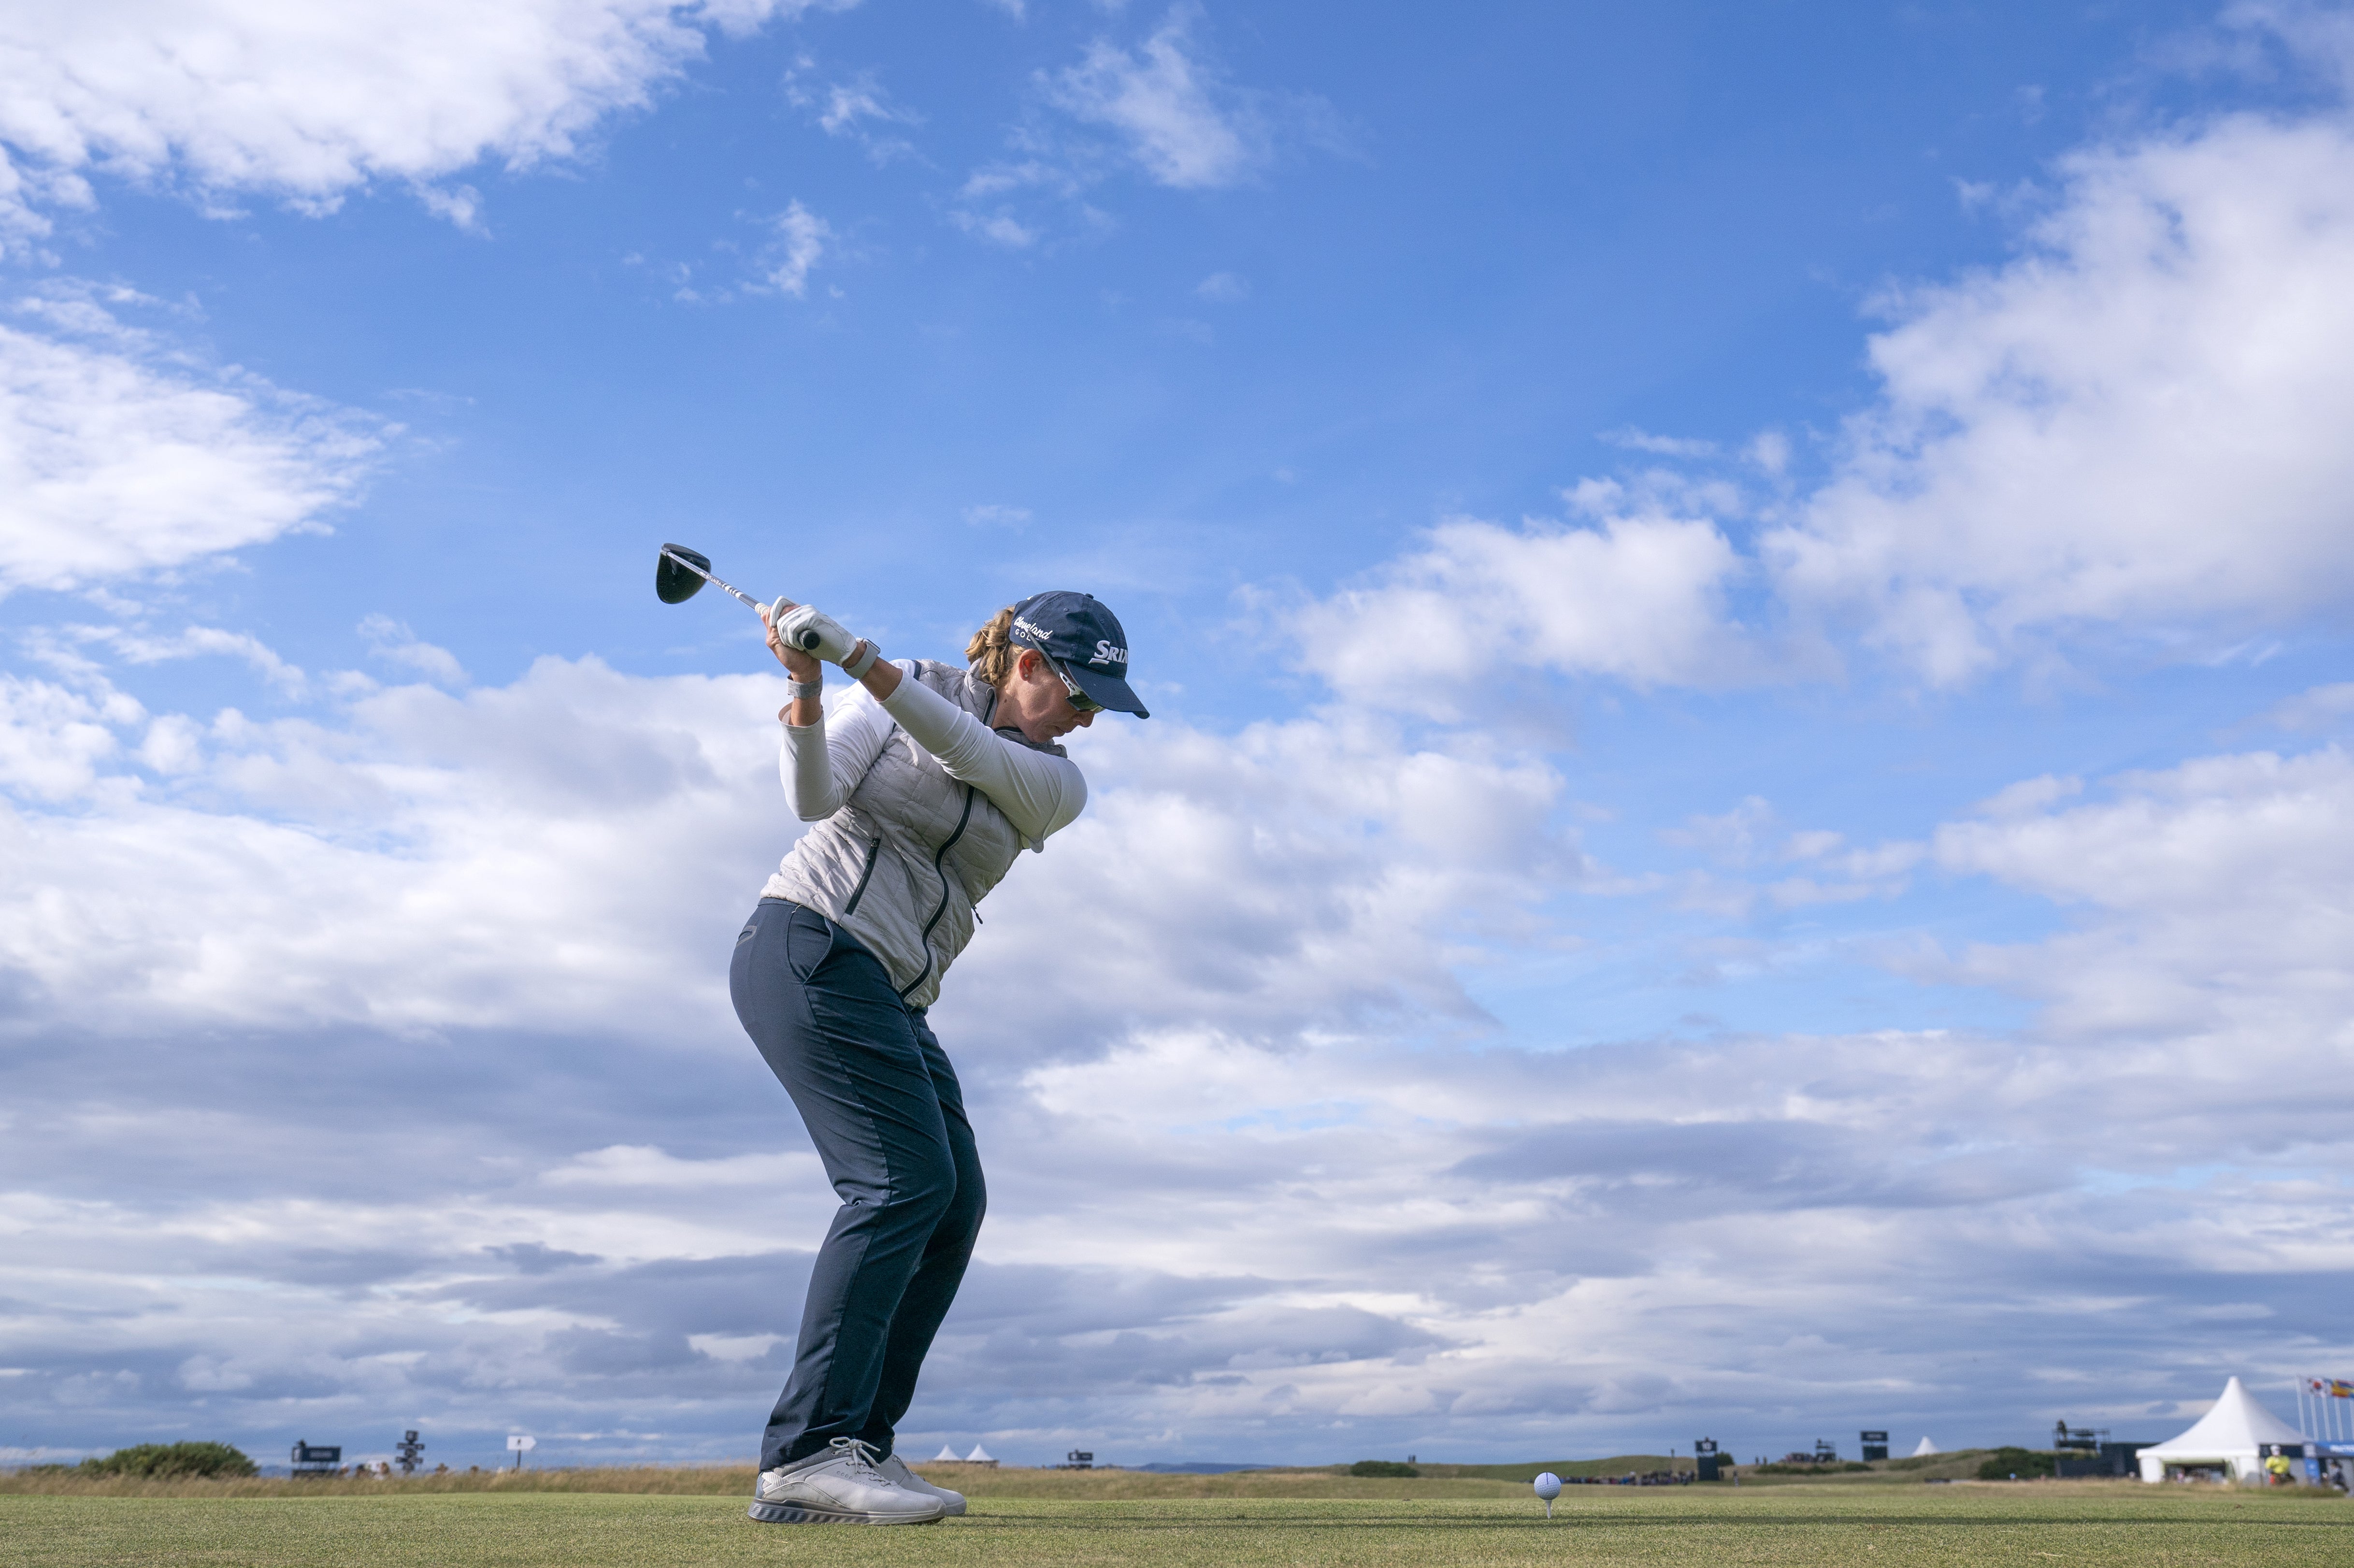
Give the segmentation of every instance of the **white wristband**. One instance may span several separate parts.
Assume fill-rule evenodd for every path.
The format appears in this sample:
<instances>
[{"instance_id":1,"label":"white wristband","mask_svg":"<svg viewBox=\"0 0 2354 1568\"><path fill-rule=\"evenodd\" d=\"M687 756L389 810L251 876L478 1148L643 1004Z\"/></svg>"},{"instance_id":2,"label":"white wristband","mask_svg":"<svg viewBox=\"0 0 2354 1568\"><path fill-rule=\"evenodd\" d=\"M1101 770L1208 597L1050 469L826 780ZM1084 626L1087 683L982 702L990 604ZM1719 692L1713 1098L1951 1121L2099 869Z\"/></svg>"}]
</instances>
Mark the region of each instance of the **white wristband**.
<instances>
[{"instance_id":1,"label":"white wristband","mask_svg":"<svg viewBox=\"0 0 2354 1568\"><path fill-rule=\"evenodd\" d=\"M879 659L879 649L870 641L862 638L850 657L843 662L841 666L847 676L854 680L863 678Z\"/></svg>"},{"instance_id":2,"label":"white wristband","mask_svg":"<svg viewBox=\"0 0 2354 1568\"><path fill-rule=\"evenodd\" d=\"M820 700L822 693L822 678L806 682L788 676L789 700Z\"/></svg>"}]
</instances>

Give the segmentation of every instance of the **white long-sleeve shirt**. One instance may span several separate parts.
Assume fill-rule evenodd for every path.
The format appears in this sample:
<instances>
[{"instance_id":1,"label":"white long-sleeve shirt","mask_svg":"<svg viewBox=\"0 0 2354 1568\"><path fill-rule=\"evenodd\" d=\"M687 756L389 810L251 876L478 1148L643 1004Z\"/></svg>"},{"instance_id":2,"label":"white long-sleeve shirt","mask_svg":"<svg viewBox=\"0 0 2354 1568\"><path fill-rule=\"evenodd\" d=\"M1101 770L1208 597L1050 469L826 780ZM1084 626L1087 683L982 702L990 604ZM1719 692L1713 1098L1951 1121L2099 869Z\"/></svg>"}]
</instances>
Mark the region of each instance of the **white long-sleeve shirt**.
<instances>
[{"instance_id":1,"label":"white long-sleeve shirt","mask_svg":"<svg viewBox=\"0 0 2354 1568\"><path fill-rule=\"evenodd\" d=\"M879 702L862 686L854 686L832 715L808 727L786 724L779 766L785 791L801 821L820 821L840 809L897 729L903 729L957 779L981 789L1013 825L1029 849L1039 850L1044 839L1076 819L1087 802L1087 783L1076 763L1001 736L914 677L912 662L897 662L904 676L891 697Z\"/></svg>"}]
</instances>

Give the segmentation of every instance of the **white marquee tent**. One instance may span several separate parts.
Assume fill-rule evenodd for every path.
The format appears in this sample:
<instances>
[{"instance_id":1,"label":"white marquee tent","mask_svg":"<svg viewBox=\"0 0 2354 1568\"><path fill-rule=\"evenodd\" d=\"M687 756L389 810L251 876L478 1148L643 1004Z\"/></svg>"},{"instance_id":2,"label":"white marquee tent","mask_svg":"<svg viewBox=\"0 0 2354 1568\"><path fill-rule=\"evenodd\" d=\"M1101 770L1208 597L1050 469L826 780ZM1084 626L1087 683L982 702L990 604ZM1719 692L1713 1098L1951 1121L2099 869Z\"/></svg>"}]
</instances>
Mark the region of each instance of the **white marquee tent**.
<instances>
[{"instance_id":1,"label":"white marquee tent","mask_svg":"<svg viewBox=\"0 0 2354 1568\"><path fill-rule=\"evenodd\" d=\"M2168 1466L2229 1467L2233 1477L2243 1481L2262 1477L2262 1444L2303 1444L2305 1436L2258 1404L2233 1375L2212 1408L2188 1430L2167 1442L2139 1450L2142 1479L2150 1482L2163 1481Z\"/></svg>"},{"instance_id":2,"label":"white marquee tent","mask_svg":"<svg viewBox=\"0 0 2354 1568\"><path fill-rule=\"evenodd\" d=\"M1941 1451L1927 1436L1924 1436L1913 1452L1913 1457L1919 1457L1938 1455Z\"/></svg>"}]
</instances>

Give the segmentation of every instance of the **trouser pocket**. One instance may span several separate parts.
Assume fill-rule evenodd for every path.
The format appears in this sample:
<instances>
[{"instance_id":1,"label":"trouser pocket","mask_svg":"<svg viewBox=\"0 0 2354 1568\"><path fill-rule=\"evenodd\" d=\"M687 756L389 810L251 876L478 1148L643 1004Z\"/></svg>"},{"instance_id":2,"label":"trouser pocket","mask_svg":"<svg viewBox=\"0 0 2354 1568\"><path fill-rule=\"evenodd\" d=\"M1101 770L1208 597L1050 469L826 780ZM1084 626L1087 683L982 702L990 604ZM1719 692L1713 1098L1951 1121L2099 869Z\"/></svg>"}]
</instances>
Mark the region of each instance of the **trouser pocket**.
<instances>
[{"instance_id":1,"label":"trouser pocket","mask_svg":"<svg viewBox=\"0 0 2354 1568\"><path fill-rule=\"evenodd\" d=\"M797 906L790 910L784 934L784 950L787 968L796 980L807 985L832 953L834 942L832 923L814 911Z\"/></svg>"}]
</instances>

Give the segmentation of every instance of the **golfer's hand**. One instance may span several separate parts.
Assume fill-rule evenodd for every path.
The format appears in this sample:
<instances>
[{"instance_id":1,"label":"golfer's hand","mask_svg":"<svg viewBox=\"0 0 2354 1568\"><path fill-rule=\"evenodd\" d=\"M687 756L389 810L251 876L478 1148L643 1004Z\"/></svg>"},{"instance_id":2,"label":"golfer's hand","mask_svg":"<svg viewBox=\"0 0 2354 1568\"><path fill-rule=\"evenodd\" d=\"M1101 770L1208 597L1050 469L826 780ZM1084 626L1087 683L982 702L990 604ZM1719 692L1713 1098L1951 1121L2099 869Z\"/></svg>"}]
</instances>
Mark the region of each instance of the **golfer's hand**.
<instances>
[{"instance_id":1,"label":"golfer's hand","mask_svg":"<svg viewBox=\"0 0 2354 1568\"><path fill-rule=\"evenodd\" d=\"M829 616L809 605L798 605L786 610L780 621L772 630L772 637L780 634L786 644L794 651L804 651L827 662L840 664L854 653L858 641Z\"/></svg>"},{"instance_id":2,"label":"golfer's hand","mask_svg":"<svg viewBox=\"0 0 2354 1568\"><path fill-rule=\"evenodd\" d=\"M822 674L822 664L815 655L786 641L779 620L771 620L771 610L763 609L763 620L769 622L767 644L783 665L795 679L806 682L819 680Z\"/></svg>"}]
</instances>

